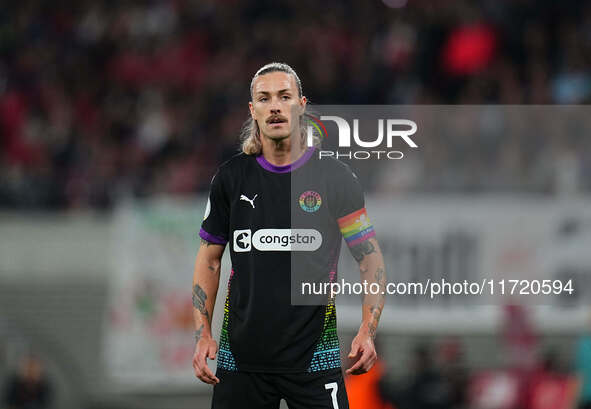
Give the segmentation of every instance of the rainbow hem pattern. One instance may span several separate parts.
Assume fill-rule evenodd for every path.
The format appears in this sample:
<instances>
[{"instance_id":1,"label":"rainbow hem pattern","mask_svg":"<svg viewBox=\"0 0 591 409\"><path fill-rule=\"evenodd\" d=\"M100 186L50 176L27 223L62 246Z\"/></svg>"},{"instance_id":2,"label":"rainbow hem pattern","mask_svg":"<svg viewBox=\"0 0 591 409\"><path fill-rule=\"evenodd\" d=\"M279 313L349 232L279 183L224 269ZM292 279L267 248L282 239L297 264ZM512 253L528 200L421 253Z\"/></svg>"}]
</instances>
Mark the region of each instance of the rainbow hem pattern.
<instances>
[{"instance_id":1,"label":"rainbow hem pattern","mask_svg":"<svg viewBox=\"0 0 591 409\"><path fill-rule=\"evenodd\" d=\"M362 208L337 220L342 234L348 246L353 247L370 238L375 236L374 228L370 221L365 208Z\"/></svg>"},{"instance_id":2,"label":"rainbow hem pattern","mask_svg":"<svg viewBox=\"0 0 591 409\"><path fill-rule=\"evenodd\" d=\"M326 306L324 324L322 334L316 346L311 362L307 371L312 372L327 370L341 367L339 341L337 334L336 321L336 309L333 297Z\"/></svg>"},{"instance_id":3,"label":"rainbow hem pattern","mask_svg":"<svg viewBox=\"0 0 591 409\"><path fill-rule=\"evenodd\" d=\"M228 289L224 307L224 315L220 338L217 364L219 368L230 371L236 371L237 369L236 362L230 348L228 332L229 318L229 295L232 279L235 273L232 268L228 282Z\"/></svg>"}]
</instances>

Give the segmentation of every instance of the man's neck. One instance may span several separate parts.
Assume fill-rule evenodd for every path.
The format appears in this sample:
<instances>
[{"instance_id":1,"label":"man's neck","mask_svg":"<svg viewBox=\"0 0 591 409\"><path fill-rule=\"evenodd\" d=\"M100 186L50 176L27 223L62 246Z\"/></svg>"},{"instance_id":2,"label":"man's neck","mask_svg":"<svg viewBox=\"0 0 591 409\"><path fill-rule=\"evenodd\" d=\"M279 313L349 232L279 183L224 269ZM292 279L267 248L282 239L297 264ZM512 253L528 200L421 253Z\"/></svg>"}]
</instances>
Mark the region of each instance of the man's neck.
<instances>
[{"instance_id":1,"label":"man's neck","mask_svg":"<svg viewBox=\"0 0 591 409\"><path fill-rule=\"evenodd\" d=\"M301 157L305 153L305 148L299 144L292 144L291 137L285 139L278 142L274 141L262 136L261 139L263 156L270 164L277 166L283 166L290 165Z\"/></svg>"}]
</instances>

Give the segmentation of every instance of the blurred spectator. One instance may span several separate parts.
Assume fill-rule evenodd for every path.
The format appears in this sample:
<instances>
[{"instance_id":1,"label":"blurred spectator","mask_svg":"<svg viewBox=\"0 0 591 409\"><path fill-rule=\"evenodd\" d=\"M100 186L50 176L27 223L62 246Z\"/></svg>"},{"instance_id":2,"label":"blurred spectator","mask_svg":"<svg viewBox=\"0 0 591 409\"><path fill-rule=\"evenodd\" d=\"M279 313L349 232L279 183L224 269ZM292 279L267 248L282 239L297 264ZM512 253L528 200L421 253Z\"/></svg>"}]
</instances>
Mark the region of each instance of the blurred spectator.
<instances>
[{"instance_id":1,"label":"blurred spectator","mask_svg":"<svg viewBox=\"0 0 591 409\"><path fill-rule=\"evenodd\" d=\"M529 382L529 388L526 409L570 409L576 407L577 392L577 382L574 376L563 371L560 365L555 351L549 350L545 354L539 367L533 374Z\"/></svg>"},{"instance_id":2,"label":"blurred spectator","mask_svg":"<svg viewBox=\"0 0 591 409\"><path fill-rule=\"evenodd\" d=\"M504 322L502 332L504 344L504 357L508 368L517 383L517 397L516 408L525 408L527 404L527 398L529 387L529 383L536 370L538 355L537 347L538 339L535 333L528 310L522 305L514 304L510 304L505 306Z\"/></svg>"},{"instance_id":3,"label":"blurred spectator","mask_svg":"<svg viewBox=\"0 0 591 409\"><path fill-rule=\"evenodd\" d=\"M504 343L506 362L511 364L512 368L524 372L528 372L533 370L536 366L537 352L537 337L534 330L528 310L524 306L516 304L510 304L505 306L504 311L504 320L502 334Z\"/></svg>"},{"instance_id":4,"label":"blurred spectator","mask_svg":"<svg viewBox=\"0 0 591 409\"><path fill-rule=\"evenodd\" d=\"M462 345L459 338L451 337L442 342L439 346L439 358L442 376L449 382L451 407L458 409L466 408L467 402L467 395L469 376L464 359L464 354L462 349Z\"/></svg>"},{"instance_id":5,"label":"blurred spectator","mask_svg":"<svg viewBox=\"0 0 591 409\"><path fill-rule=\"evenodd\" d=\"M7 409L42 409L51 407L52 395L52 388L44 372L43 365L41 361L35 356L29 355L22 359L19 370L12 378L8 380L5 393L4 404Z\"/></svg>"},{"instance_id":6,"label":"blurred spectator","mask_svg":"<svg viewBox=\"0 0 591 409\"><path fill-rule=\"evenodd\" d=\"M474 374L470 382L469 399L469 407L473 409L521 409L525 397L524 390L520 389L521 385L520 379L511 371L501 370L485 370Z\"/></svg>"},{"instance_id":7,"label":"blurred spectator","mask_svg":"<svg viewBox=\"0 0 591 409\"><path fill-rule=\"evenodd\" d=\"M453 409L453 399L452 390L449 379L446 379L438 369L433 361L429 348L425 345L416 345L414 353L413 371L409 382L399 390L397 397L394 397L394 404L397 409Z\"/></svg>"}]
</instances>

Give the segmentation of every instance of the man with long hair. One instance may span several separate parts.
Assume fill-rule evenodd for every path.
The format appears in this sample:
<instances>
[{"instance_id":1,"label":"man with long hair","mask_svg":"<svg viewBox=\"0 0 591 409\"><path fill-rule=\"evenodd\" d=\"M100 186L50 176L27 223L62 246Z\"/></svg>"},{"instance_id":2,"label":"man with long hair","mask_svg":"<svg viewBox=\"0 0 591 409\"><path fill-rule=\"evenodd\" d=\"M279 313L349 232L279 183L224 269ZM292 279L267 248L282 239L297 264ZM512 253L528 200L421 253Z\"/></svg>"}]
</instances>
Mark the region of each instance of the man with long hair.
<instances>
[{"instance_id":1,"label":"man with long hair","mask_svg":"<svg viewBox=\"0 0 591 409\"><path fill-rule=\"evenodd\" d=\"M309 146L303 123L306 113L306 101L299 77L286 63L271 63L258 70L251 82L250 118L243 128L242 152L220 166L211 183L211 189L200 233L201 245L196 258L193 283L193 300L197 342L193 359L194 375L204 382L214 385L212 408L278 408L281 399L285 399L290 409L327 408L347 409L348 403L341 368L339 341L336 332L336 314L333 294L326 295L324 305L294 305L292 299L293 281L299 273L315 282L331 283L335 281L341 241L343 236L359 265L362 279L384 288L386 278L382 255L366 211L362 189L354 173L344 164L332 158L318 158L316 146ZM361 327L352 342L349 357L355 361L346 373L359 374L367 372L376 361L374 339L384 301L382 294L364 296ZM228 285L219 350L211 332L211 321L219 282L221 258L227 243L230 250L232 269ZM218 355L216 375L208 368L206 359L214 359Z\"/></svg>"}]
</instances>

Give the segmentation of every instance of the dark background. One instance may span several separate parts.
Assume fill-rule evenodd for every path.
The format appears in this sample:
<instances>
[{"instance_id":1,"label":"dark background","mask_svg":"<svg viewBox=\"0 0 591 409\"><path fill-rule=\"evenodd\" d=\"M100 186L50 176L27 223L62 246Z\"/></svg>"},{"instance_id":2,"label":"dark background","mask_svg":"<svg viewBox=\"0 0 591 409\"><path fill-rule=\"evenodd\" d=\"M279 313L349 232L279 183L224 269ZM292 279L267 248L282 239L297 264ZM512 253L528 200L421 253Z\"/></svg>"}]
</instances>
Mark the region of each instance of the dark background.
<instances>
[{"instance_id":1,"label":"dark background","mask_svg":"<svg viewBox=\"0 0 591 409\"><path fill-rule=\"evenodd\" d=\"M30 1L5 2L0 9L0 207L23 209L111 208L122 196L144 197L162 193L183 195L206 191L216 166L238 150L238 131L246 118L250 79L259 67L271 61L288 62L300 75L306 97L315 104L585 104L591 96L591 5L585 1L517 0L445 1L406 0L362 1L153 1ZM469 157L493 159L483 168L482 161L476 160L461 172L476 172L492 167L507 167L512 159L499 147L459 140L456 145L433 140L443 168L452 169ZM526 173L540 159L535 136L513 140L514 159ZM573 149L584 181L591 174L581 147L589 148L589 142L566 139L550 148L551 161ZM452 184L418 182L408 190L470 190L460 179ZM550 194L549 182L530 188L525 180L519 187ZM507 190L511 180L495 184L494 190ZM485 181L480 182L484 190L494 188Z\"/></svg>"}]
</instances>

